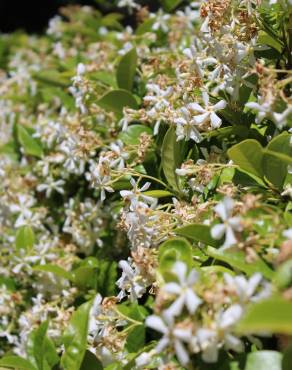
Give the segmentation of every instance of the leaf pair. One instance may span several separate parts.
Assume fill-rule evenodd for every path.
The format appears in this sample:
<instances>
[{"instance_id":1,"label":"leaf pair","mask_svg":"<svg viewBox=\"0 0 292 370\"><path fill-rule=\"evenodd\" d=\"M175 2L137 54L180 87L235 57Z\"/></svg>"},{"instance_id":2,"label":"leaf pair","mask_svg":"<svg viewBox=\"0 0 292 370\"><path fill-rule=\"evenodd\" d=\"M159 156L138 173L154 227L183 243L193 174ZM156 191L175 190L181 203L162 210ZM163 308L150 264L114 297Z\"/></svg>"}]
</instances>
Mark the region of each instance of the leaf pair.
<instances>
[{"instance_id":1,"label":"leaf pair","mask_svg":"<svg viewBox=\"0 0 292 370\"><path fill-rule=\"evenodd\" d=\"M288 165L292 165L292 147L290 143L292 136L287 133L280 134L282 135L277 136L268 144L266 148L263 148L258 141L251 139L245 140L235 145L227 151L230 158L236 164L243 170L261 179L265 179L278 188L282 188L286 178Z\"/></svg>"}]
</instances>

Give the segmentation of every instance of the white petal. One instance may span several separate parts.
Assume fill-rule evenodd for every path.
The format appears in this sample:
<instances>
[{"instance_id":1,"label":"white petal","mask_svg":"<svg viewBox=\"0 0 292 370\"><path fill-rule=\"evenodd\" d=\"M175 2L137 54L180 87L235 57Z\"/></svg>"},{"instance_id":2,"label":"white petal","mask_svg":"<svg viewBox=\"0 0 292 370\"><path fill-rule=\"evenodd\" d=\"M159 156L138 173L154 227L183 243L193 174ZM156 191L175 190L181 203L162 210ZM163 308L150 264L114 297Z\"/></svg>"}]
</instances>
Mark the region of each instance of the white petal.
<instances>
[{"instance_id":1,"label":"white petal","mask_svg":"<svg viewBox=\"0 0 292 370\"><path fill-rule=\"evenodd\" d=\"M210 112L206 112L206 113L201 114L193 117L194 122L198 125L205 123L209 118L210 116Z\"/></svg>"},{"instance_id":2,"label":"white petal","mask_svg":"<svg viewBox=\"0 0 292 370\"><path fill-rule=\"evenodd\" d=\"M225 100L221 100L213 106L214 111L219 110L221 110L225 108L227 104Z\"/></svg>"},{"instance_id":3,"label":"white petal","mask_svg":"<svg viewBox=\"0 0 292 370\"><path fill-rule=\"evenodd\" d=\"M184 304L184 296L181 296L173 302L164 312L165 316L169 321L174 319L174 317L179 316L182 312Z\"/></svg>"},{"instance_id":4,"label":"white petal","mask_svg":"<svg viewBox=\"0 0 292 370\"><path fill-rule=\"evenodd\" d=\"M202 359L207 363L216 363L218 359L218 345L215 341L215 343L210 343L210 344L207 348L203 350Z\"/></svg>"},{"instance_id":5,"label":"white petal","mask_svg":"<svg viewBox=\"0 0 292 370\"><path fill-rule=\"evenodd\" d=\"M228 248L232 246L237 243L237 240L234 233L233 229L229 226L226 227L225 237L225 241L222 247L224 250L224 248Z\"/></svg>"},{"instance_id":6,"label":"white petal","mask_svg":"<svg viewBox=\"0 0 292 370\"><path fill-rule=\"evenodd\" d=\"M158 343L156 347L155 348L156 352L159 353L165 350L165 349L169 344L169 338L167 337L163 337Z\"/></svg>"},{"instance_id":7,"label":"white petal","mask_svg":"<svg viewBox=\"0 0 292 370\"><path fill-rule=\"evenodd\" d=\"M186 305L190 313L193 314L201 303L202 302L200 298L189 288L188 288L186 292L185 301L186 299Z\"/></svg>"},{"instance_id":8,"label":"white petal","mask_svg":"<svg viewBox=\"0 0 292 370\"><path fill-rule=\"evenodd\" d=\"M225 224L216 224L218 225L214 225L211 229L211 234L212 238L218 240L222 238L225 232L226 228Z\"/></svg>"},{"instance_id":9,"label":"white petal","mask_svg":"<svg viewBox=\"0 0 292 370\"><path fill-rule=\"evenodd\" d=\"M177 261L173 266L173 271L177 276L181 285L182 284L185 282L186 278L187 267L185 263L180 261Z\"/></svg>"},{"instance_id":10,"label":"white petal","mask_svg":"<svg viewBox=\"0 0 292 370\"><path fill-rule=\"evenodd\" d=\"M219 128L221 126L222 122L221 118L215 113L213 112L211 112L210 117L211 124L213 129Z\"/></svg>"},{"instance_id":11,"label":"white petal","mask_svg":"<svg viewBox=\"0 0 292 370\"><path fill-rule=\"evenodd\" d=\"M150 315L150 316L146 318L145 324L149 327L164 334L167 334L169 331L167 327L163 321L159 316L154 315Z\"/></svg>"},{"instance_id":12,"label":"white petal","mask_svg":"<svg viewBox=\"0 0 292 370\"><path fill-rule=\"evenodd\" d=\"M181 294L182 289L180 285L174 282L172 282L164 285L163 289L166 293L178 295Z\"/></svg>"},{"instance_id":13,"label":"white petal","mask_svg":"<svg viewBox=\"0 0 292 370\"><path fill-rule=\"evenodd\" d=\"M183 344L180 341L176 340L175 339L174 345L176 353L178 359L181 364L181 365L186 366L189 361L189 357L188 353L185 348Z\"/></svg>"},{"instance_id":14,"label":"white petal","mask_svg":"<svg viewBox=\"0 0 292 370\"><path fill-rule=\"evenodd\" d=\"M239 319L241 318L243 311L242 307L238 304L233 304L235 305L230 306L221 316L219 323L220 328L222 329L226 329L238 322Z\"/></svg>"},{"instance_id":15,"label":"white petal","mask_svg":"<svg viewBox=\"0 0 292 370\"><path fill-rule=\"evenodd\" d=\"M207 111L203 108L202 107L201 105L195 102L193 103L188 104L188 108L192 110L196 111L200 113L203 113Z\"/></svg>"},{"instance_id":16,"label":"white petal","mask_svg":"<svg viewBox=\"0 0 292 370\"><path fill-rule=\"evenodd\" d=\"M197 271L194 269L192 269L189 274L187 278L187 284L190 285L194 284L198 279L199 275Z\"/></svg>"},{"instance_id":17,"label":"white petal","mask_svg":"<svg viewBox=\"0 0 292 370\"><path fill-rule=\"evenodd\" d=\"M230 349L236 352L240 352L239 353L244 351L244 346L241 340L233 335L229 334L226 334L225 337L225 345L227 349Z\"/></svg>"},{"instance_id":18,"label":"white petal","mask_svg":"<svg viewBox=\"0 0 292 370\"><path fill-rule=\"evenodd\" d=\"M261 273L254 273L250 279L249 278L248 287L246 293L247 296L250 297L254 294L256 290L262 279L262 277Z\"/></svg>"}]
</instances>

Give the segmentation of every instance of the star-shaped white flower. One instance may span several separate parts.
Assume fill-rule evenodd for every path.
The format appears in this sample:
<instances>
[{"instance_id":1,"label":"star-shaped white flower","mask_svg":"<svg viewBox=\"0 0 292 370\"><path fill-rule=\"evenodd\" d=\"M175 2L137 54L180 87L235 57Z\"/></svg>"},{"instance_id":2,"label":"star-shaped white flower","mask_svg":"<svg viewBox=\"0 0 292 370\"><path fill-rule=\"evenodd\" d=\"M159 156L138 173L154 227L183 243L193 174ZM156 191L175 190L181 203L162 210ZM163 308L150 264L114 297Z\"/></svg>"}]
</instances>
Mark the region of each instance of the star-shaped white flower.
<instances>
[{"instance_id":1,"label":"star-shaped white flower","mask_svg":"<svg viewBox=\"0 0 292 370\"><path fill-rule=\"evenodd\" d=\"M221 239L225 234L225 241L221 248L229 248L237 242L234 231L241 231L242 229L241 221L240 217L232 217L232 211L234 207L234 201L229 197L224 197L223 201L217 204L214 209L218 216L222 219L223 223L219 224L213 226L211 230L211 234L214 239Z\"/></svg>"}]
</instances>

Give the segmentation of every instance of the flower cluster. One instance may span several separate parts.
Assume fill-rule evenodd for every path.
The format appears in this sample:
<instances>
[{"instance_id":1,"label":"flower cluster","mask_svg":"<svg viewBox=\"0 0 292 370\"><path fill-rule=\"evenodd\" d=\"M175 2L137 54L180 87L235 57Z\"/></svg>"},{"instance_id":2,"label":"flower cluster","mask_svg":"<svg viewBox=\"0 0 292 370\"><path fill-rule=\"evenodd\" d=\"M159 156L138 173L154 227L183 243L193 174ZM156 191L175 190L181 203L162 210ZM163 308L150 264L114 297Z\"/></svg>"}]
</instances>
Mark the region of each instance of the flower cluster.
<instances>
[{"instance_id":1,"label":"flower cluster","mask_svg":"<svg viewBox=\"0 0 292 370\"><path fill-rule=\"evenodd\" d=\"M258 370L258 361L280 362L283 355L287 356L291 332L292 288L291 266L292 254L292 177L291 26L292 12L291 1L207 0L202 2L170 0L153 2L128 0L100 1L100 11L87 6L65 6L51 21L46 34L35 36L20 33L1 35L0 70L0 261L0 367L77 370L87 368L112 370L147 369L243 369L242 364L246 362L249 370Z\"/></svg>"}]
</instances>

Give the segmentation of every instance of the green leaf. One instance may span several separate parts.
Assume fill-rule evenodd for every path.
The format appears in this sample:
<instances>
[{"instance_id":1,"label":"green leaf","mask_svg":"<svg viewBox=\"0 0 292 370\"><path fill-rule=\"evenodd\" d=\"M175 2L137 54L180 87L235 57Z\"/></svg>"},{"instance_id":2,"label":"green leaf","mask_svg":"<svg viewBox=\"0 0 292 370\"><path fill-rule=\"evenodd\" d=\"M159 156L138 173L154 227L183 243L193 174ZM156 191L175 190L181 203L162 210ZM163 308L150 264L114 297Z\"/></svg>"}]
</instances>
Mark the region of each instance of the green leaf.
<instances>
[{"instance_id":1,"label":"green leaf","mask_svg":"<svg viewBox=\"0 0 292 370\"><path fill-rule=\"evenodd\" d=\"M259 44L264 44L269 46L275 49L281 54L282 52L282 46L276 38L274 38L263 30L260 30L259 32L259 36L257 42Z\"/></svg>"},{"instance_id":2,"label":"green leaf","mask_svg":"<svg viewBox=\"0 0 292 370\"><path fill-rule=\"evenodd\" d=\"M68 325L65 330L63 337L64 346L65 350L62 356L61 360L61 364L64 370L79 370L83 360L85 354L87 343L87 339L89 316L89 312L92 306L92 302L86 302L79 307L73 314Z\"/></svg>"},{"instance_id":3,"label":"green leaf","mask_svg":"<svg viewBox=\"0 0 292 370\"><path fill-rule=\"evenodd\" d=\"M31 227L27 225L24 225L17 230L15 242L16 244L16 248L19 249L31 249L33 246L35 242L35 236L33 231Z\"/></svg>"},{"instance_id":4,"label":"green leaf","mask_svg":"<svg viewBox=\"0 0 292 370\"><path fill-rule=\"evenodd\" d=\"M25 154L35 156L41 158L43 155L43 151L41 147L35 139L31 136L26 128L20 125L17 125L17 135L19 142L23 148Z\"/></svg>"},{"instance_id":5,"label":"green leaf","mask_svg":"<svg viewBox=\"0 0 292 370\"><path fill-rule=\"evenodd\" d=\"M140 136L143 132L149 135L152 135L152 129L149 127L142 125L134 124L136 125L130 125L125 131L121 131L119 135L119 138L124 144L129 145L138 145Z\"/></svg>"},{"instance_id":6,"label":"green leaf","mask_svg":"<svg viewBox=\"0 0 292 370\"><path fill-rule=\"evenodd\" d=\"M237 327L237 331L241 333L256 333L269 332L283 334L292 335L292 322L291 318L292 308L292 302L287 301L280 297L272 297L267 300L254 304L247 310L247 312L243 318L239 323Z\"/></svg>"},{"instance_id":7,"label":"green leaf","mask_svg":"<svg viewBox=\"0 0 292 370\"><path fill-rule=\"evenodd\" d=\"M193 224L178 228L173 231L177 234L177 235L189 238L198 242L201 242L207 245L213 246L214 247L218 247L221 245L219 241L212 238L210 231L210 226L206 225L198 224Z\"/></svg>"},{"instance_id":8,"label":"green leaf","mask_svg":"<svg viewBox=\"0 0 292 370\"><path fill-rule=\"evenodd\" d=\"M155 22L155 18L149 18L147 19L137 27L136 31L136 35L140 36L148 32L153 32L152 29L152 27Z\"/></svg>"},{"instance_id":9,"label":"green leaf","mask_svg":"<svg viewBox=\"0 0 292 370\"><path fill-rule=\"evenodd\" d=\"M258 351L248 354L247 359L246 365L244 370L282 370L282 358L284 356L280 353L276 351L262 350L264 351Z\"/></svg>"},{"instance_id":10,"label":"green leaf","mask_svg":"<svg viewBox=\"0 0 292 370\"><path fill-rule=\"evenodd\" d=\"M280 265L275 273L275 275L274 280L277 286L281 289L287 288L292 285L292 259L290 259Z\"/></svg>"},{"instance_id":11,"label":"green leaf","mask_svg":"<svg viewBox=\"0 0 292 370\"><path fill-rule=\"evenodd\" d=\"M131 353L139 351L144 345L145 343L145 329L144 325L136 325L130 332L127 337L126 344L126 349Z\"/></svg>"},{"instance_id":12,"label":"green leaf","mask_svg":"<svg viewBox=\"0 0 292 370\"><path fill-rule=\"evenodd\" d=\"M277 136L272 140L268 144L264 151L263 165L264 173L266 177L271 183L280 188L282 188L287 174L287 168L288 164L292 165L292 148L290 145L290 140L292 136L286 133Z\"/></svg>"},{"instance_id":13,"label":"green leaf","mask_svg":"<svg viewBox=\"0 0 292 370\"><path fill-rule=\"evenodd\" d=\"M149 190L151 191L147 191L143 192L144 195L149 196L155 198L161 198L173 196L173 193L169 192L170 191L160 190Z\"/></svg>"},{"instance_id":14,"label":"green leaf","mask_svg":"<svg viewBox=\"0 0 292 370\"><path fill-rule=\"evenodd\" d=\"M97 280L97 267L83 266L82 266L72 271L73 279L74 283L79 287L84 288L88 287L92 288L96 288Z\"/></svg>"},{"instance_id":15,"label":"green leaf","mask_svg":"<svg viewBox=\"0 0 292 370\"><path fill-rule=\"evenodd\" d=\"M181 261L185 262L189 269L192 265L192 248L190 244L185 238L176 238L172 238L166 241L160 245L159 250L159 267L162 273L165 278L172 275L171 271L170 271L173 265L176 261Z\"/></svg>"},{"instance_id":16,"label":"green leaf","mask_svg":"<svg viewBox=\"0 0 292 370\"><path fill-rule=\"evenodd\" d=\"M30 335L27 345L27 351L39 370L50 370L53 366L59 362L59 357L54 346L52 342L46 335L48 327L48 321L45 321L40 325L38 329L34 330Z\"/></svg>"},{"instance_id":17,"label":"green leaf","mask_svg":"<svg viewBox=\"0 0 292 370\"><path fill-rule=\"evenodd\" d=\"M84 357L80 370L102 370L103 368L102 364L101 363L95 355L91 352L87 350Z\"/></svg>"},{"instance_id":18,"label":"green leaf","mask_svg":"<svg viewBox=\"0 0 292 370\"><path fill-rule=\"evenodd\" d=\"M259 142L253 139L247 139L235 145L228 150L228 155L231 160L242 169L248 172L261 178L264 176L262 165L263 153L263 149Z\"/></svg>"},{"instance_id":19,"label":"green leaf","mask_svg":"<svg viewBox=\"0 0 292 370\"><path fill-rule=\"evenodd\" d=\"M115 113L119 115L122 115L124 107L128 107L133 109L137 109L139 107L135 98L129 91L121 89L116 89L118 90L113 90L107 93L98 100L97 103L100 107L108 111L114 112Z\"/></svg>"},{"instance_id":20,"label":"green leaf","mask_svg":"<svg viewBox=\"0 0 292 370\"><path fill-rule=\"evenodd\" d=\"M162 146L162 166L164 174L170 186L175 190L180 191L179 186L178 177L175 171L180 165L183 159L185 152L185 142L181 141L177 141L176 135L174 127L170 127L167 132L164 138Z\"/></svg>"},{"instance_id":21,"label":"green leaf","mask_svg":"<svg viewBox=\"0 0 292 370\"><path fill-rule=\"evenodd\" d=\"M4 366L10 368L21 370L37 370L29 361L25 359L18 356L6 356L1 359L0 360L0 366Z\"/></svg>"},{"instance_id":22,"label":"green leaf","mask_svg":"<svg viewBox=\"0 0 292 370\"><path fill-rule=\"evenodd\" d=\"M162 4L165 10L165 11L169 12L175 9L182 1L183 0L162 0Z\"/></svg>"},{"instance_id":23,"label":"green leaf","mask_svg":"<svg viewBox=\"0 0 292 370\"><path fill-rule=\"evenodd\" d=\"M33 270L38 271L49 272L54 274L61 278L63 278L69 280L74 280L74 278L71 273L65 270L57 265L47 264L43 265L38 265L33 267Z\"/></svg>"},{"instance_id":24,"label":"green leaf","mask_svg":"<svg viewBox=\"0 0 292 370\"><path fill-rule=\"evenodd\" d=\"M133 48L127 52L121 59L118 65L116 75L118 86L119 88L131 91L133 86L134 78L136 72L137 62L137 55L136 48Z\"/></svg>"},{"instance_id":25,"label":"green leaf","mask_svg":"<svg viewBox=\"0 0 292 370\"><path fill-rule=\"evenodd\" d=\"M70 80L63 75L57 71L53 70L48 70L44 71L33 73L33 77L34 79L47 85L55 86L60 87L69 87L71 83Z\"/></svg>"},{"instance_id":26,"label":"green leaf","mask_svg":"<svg viewBox=\"0 0 292 370\"><path fill-rule=\"evenodd\" d=\"M212 247L208 247L206 252L209 256L213 258L227 263L234 268L240 270L244 272L249 276L257 272L259 272L268 279L272 279L274 272L259 256L257 260L250 264L246 262L246 254L242 251L216 249Z\"/></svg>"}]
</instances>

